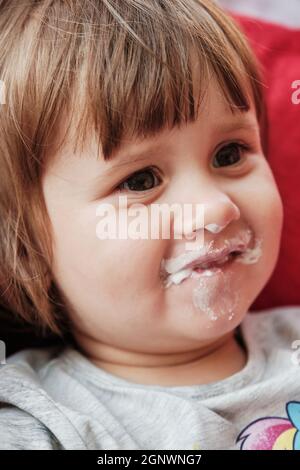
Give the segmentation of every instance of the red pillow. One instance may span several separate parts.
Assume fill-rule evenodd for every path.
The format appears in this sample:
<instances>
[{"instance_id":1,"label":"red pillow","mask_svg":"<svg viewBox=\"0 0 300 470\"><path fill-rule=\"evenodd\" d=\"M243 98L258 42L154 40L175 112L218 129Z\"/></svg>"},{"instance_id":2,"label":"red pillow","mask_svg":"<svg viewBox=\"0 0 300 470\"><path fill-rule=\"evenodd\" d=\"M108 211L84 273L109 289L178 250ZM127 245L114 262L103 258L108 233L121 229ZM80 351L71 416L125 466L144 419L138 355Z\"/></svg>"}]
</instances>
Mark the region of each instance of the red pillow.
<instances>
[{"instance_id":1,"label":"red pillow","mask_svg":"<svg viewBox=\"0 0 300 470\"><path fill-rule=\"evenodd\" d=\"M256 19L238 15L233 15L248 38L257 56L265 69L265 90L268 116L267 145L268 150L267 158L274 174L284 205L284 222L280 254L275 270L268 283L252 305L250 310L257 310L284 305L300 305L300 141L300 31Z\"/></svg>"}]
</instances>

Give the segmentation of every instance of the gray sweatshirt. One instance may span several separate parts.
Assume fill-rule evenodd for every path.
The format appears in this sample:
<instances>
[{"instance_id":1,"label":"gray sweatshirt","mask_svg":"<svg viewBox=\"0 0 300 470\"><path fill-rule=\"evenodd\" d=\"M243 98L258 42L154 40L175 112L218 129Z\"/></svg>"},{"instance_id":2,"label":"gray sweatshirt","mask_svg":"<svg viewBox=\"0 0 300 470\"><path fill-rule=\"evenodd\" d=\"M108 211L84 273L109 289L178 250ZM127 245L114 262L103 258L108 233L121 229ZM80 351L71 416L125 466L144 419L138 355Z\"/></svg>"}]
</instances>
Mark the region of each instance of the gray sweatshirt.
<instances>
[{"instance_id":1,"label":"gray sweatshirt","mask_svg":"<svg viewBox=\"0 0 300 470\"><path fill-rule=\"evenodd\" d=\"M242 323L240 331L248 353L247 363L241 371L223 380L203 385L183 386L166 386L137 384L118 377L97 367L77 350L70 347L54 347L43 349L26 349L9 357L6 364L0 366L0 449L41 449L152 450L259 449L291 448L300 450L300 307L278 307L257 313L248 313Z\"/></svg>"}]
</instances>

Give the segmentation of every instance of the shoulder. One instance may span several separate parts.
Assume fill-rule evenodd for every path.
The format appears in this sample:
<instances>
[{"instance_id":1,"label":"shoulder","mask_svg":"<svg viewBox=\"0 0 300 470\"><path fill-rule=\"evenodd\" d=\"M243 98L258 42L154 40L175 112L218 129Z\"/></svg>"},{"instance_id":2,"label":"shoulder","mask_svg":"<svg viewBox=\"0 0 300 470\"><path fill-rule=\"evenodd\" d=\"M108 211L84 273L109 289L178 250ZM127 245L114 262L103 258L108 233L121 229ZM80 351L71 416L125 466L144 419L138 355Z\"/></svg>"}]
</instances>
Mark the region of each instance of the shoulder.
<instances>
[{"instance_id":1,"label":"shoulder","mask_svg":"<svg viewBox=\"0 0 300 470\"><path fill-rule=\"evenodd\" d=\"M69 406L69 402L73 403L76 398L70 384L63 380L63 376L60 372L60 366L64 353L64 346L37 349L25 349L7 358L6 364L0 365L0 449L85 449L86 445L71 418L76 412ZM2 435L6 433L6 437L2 440Z\"/></svg>"},{"instance_id":2,"label":"shoulder","mask_svg":"<svg viewBox=\"0 0 300 470\"><path fill-rule=\"evenodd\" d=\"M39 449L48 450L62 448L49 428L40 417L37 411L41 411L45 406L46 394L41 385L40 379L40 375L45 367L57 352L54 348L31 349L26 349L12 355L7 358L5 364L0 366L0 447L1 450L25 449ZM51 410L49 401L48 409Z\"/></svg>"},{"instance_id":3,"label":"shoulder","mask_svg":"<svg viewBox=\"0 0 300 470\"><path fill-rule=\"evenodd\" d=\"M3 383L8 383L8 377L12 384L16 379L19 383L23 380L28 383L28 381L35 382L35 383L40 382L43 376L50 366L59 363L60 359L63 356L66 346L59 346L55 346L40 348L28 348L15 353L7 357L5 361L0 366L0 391L3 387Z\"/></svg>"},{"instance_id":4,"label":"shoulder","mask_svg":"<svg viewBox=\"0 0 300 470\"><path fill-rule=\"evenodd\" d=\"M50 450L61 449L61 446L53 434L37 419L25 411L20 409L17 407L3 403L0 403L0 450Z\"/></svg>"},{"instance_id":5,"label":"shoulder","mask_svg":"<svg viewBox=\"0 0 300 470\"><path fill-rule=\"evenodd\" d=\"M26 366L26 365L34 370L38 371L46 365L53 359L59 356L64 347L60 346L49 346L51 347L37 348L27 348L15 353L7 358L6 363L8 365L15 365Z\"/></svg>"}]
</instances>

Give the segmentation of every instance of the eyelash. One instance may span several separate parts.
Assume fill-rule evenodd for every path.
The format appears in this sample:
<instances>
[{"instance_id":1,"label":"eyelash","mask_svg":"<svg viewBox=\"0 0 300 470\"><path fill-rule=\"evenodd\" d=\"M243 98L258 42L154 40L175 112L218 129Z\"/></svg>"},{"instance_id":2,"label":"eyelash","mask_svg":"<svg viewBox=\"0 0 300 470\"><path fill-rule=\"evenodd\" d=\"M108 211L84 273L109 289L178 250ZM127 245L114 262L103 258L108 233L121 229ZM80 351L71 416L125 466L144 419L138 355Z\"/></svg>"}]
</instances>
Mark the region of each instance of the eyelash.
<instances>
[{"instance_id":1,"label":"eyelash","mask_svg":"<svg viewBox=\"0 0 300 470\"><path fill-rule=\"evenodd\" d=\"M125 191L140 192L144 192L152 189L154 188L147 189L143 191L136 191L128 189L121 189L121 187L131 179L134 177L143 173L146 173L151 171L154 176L154 178L160 181L161 180L157 169L156 171L155 167L147 167L134 173L127 178L121 183L117 186L116 190L119 192Z\"/></svg>"},{"instance_id":2,"label":"eyelash","mask_svg":"<svg viewBox=\"0 0 300 470\"><path fill-rule=\"evenodd\" d=\"M160 177L156 168L151 166L135 172L120 183L115 189L118 192L128 191L141 193L152 190L154 188L150 188L145 190L136 190L124 189L123 187L128 181L137 176L143 173L152 172L152 174L156 180L160 180ZM214 158L222 151L232 148L238 149L239 157L250 150L250 146L240 143L236 142L232 142L227 144L218 150L214 157ZM227 166L238 166L240 160L236 163ZM213 168L222 168L222 166L213 166Z\"/></svg>"}]
</instances>

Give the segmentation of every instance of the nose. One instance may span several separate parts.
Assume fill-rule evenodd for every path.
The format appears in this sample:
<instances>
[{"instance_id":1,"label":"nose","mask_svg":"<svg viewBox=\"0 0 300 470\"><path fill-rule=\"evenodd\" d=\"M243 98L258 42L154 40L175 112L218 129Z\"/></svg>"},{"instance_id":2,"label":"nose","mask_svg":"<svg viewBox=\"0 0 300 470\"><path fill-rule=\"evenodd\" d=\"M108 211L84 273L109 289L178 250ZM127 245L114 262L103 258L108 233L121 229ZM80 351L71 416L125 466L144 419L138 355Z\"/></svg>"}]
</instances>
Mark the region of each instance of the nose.
<instances>
[{"instance_id":1,"label":"nose","mask_svg":"<svg viewBox=\"0 0 300 470\"><path fill-rule=\"evenodd\" d=\"M240 211L237 205L225 194L222 194L217 197L213 198L208 201L204 203L204 225L205 229L213 233L219 233L228 226L231 222L240 218ZM195 225L195 230L197 230L197 225Z\"/></svg>"},{"instance_id":2,"label":"nose","mask_svg":"<svg viewBox=\"0 0 300 470\"><path fill-rule=\"evenodd\" d=\"M240 211L238 207L228 196L223 193L219 194L215 194L208 197L201 201L201 211L195 210L192 216L189 213L188 221L185 217L183 230L185 235L190 239L193 239L196 234L197 230L203 230L204 228L211 233L218 233L225 229L230 223L240 218Z\"/></svg>"}]
</instances>

